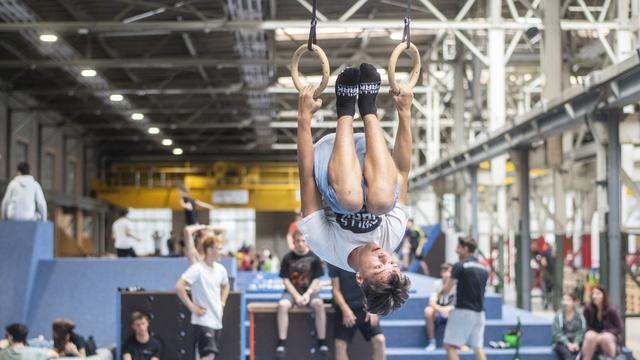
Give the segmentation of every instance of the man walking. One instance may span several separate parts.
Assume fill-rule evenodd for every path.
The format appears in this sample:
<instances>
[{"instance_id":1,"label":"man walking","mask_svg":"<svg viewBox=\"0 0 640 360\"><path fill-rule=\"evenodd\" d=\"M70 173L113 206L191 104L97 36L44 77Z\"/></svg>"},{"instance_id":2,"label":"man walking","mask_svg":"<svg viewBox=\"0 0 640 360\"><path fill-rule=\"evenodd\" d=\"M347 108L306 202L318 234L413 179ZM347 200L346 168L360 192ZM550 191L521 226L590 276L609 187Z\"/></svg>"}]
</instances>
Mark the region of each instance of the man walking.
<instances>
[{"instance_id":1,"label":"man walking","mask_svg":"<svg viewBox=\"0 0 640 360\"><path fill-rule=\"evenodd\" d=\"M329 264L329 274L331 278L333 301L333 305L336 313L335 326L335 340L336 360L348 360L347 349L358 329L366 340L372 342L373 353L372 360L385 360L385 338L379 323L379 316L366 311L364 305L364 296L355 278L355 273L344 270Z\"/></svg>"},{"instance_id":2,"label":"man walking","mask_svg":"<svg viewBox=\"0 0 640 360\"><path fill-rule=\"evenodd\" d=\"M2 219L11 220L26 221L47 220L47 206L42 189L39 184L30 173L30 169L27 163L23 162L17 165L17 175L8 185L1 206Z\"/></svg>"},{"instance_id":3,"label":"man walking","mask_svg":"<svg viewBox=\"0 0 640 360\"><path fill-rule=\"evenodd\" d=\"M127 208L120 211L120 217L112 224L112 237L115 243L116 252L118 257L137 257L134 247L134 241L140 242L143 240L133 233L133 223L127 218L128 212Z\"/></svg>"},{"instance_id":4,"label":"man walking","mask_svg":"<svg viewBox=\"0 0 640 360\"><path fill-rule=\"evenodd\" d=\"M486 360L483 348L485 322L484 301L485 286L488 278L488 271L478 260L474 255L477 248L477 242L469 237L459 237L456 252L461 260L453 266L451 277L446 282L440 293L440 297L448 293L456 285L456 300L455 309L450 313L444 337L444 342L449 360L459 360L457 349L466 344L475 351L476 360Z\"/></svg>"}]
</instances>

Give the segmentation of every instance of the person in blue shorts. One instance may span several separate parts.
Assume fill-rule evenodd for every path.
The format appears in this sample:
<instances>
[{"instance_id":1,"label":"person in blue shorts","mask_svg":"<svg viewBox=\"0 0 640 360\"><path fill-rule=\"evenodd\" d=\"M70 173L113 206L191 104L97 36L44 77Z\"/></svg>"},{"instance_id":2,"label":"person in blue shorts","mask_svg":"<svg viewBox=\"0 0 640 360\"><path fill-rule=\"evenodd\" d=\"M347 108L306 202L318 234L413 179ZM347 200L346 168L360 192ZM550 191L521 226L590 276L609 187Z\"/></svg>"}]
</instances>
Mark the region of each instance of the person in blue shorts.
<instances>
[{"instance_id":1,"label":"person in blue shorts","mask_svg":"<svg viewBox=\"0 0 640 360\"><path fill-rule=\"evenodd\" d=\"M371 64L363 64L358 68L347 67L337 78L335 91L338 120L335 134L326 135L314 145L311 132L311 116L322 106L322 100L313 98L314 86L303 88L299 96L297 145L303 219L297 224L314 252L325 261L339 268L356 273L356 280L363 291L367 311L376 314L386 314L400 307L408 297L410 281L401 271L391 253L402 242L408 217L405 205L411 156L411 110L413 95L411 89L402 87L400 93L391 95L397 111L399 120L393 152L389 152L377 114L376 98L380 88L380 75ZM364 133L354 133L353 126L356 103L365 128Z\"/></svg>"}]
</instances>

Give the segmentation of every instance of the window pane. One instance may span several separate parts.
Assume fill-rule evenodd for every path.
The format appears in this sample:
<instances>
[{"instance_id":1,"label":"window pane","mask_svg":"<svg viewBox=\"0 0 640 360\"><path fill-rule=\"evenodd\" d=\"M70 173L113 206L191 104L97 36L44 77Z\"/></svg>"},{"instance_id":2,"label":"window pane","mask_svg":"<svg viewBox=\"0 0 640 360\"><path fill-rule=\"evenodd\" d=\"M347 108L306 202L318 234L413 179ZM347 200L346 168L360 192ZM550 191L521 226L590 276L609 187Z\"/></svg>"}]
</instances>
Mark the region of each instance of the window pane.
<instances>
[{"instance_id":1,"label":"window pane","mask_svg":"<svg viewBox=\"0 0 640 360\"><path fill-rule=\"evenodd\" d=\"M69 161L67 169L66 194L67 193L71 194L75 193L76 186L76 182L77 166L75 161Z\"/></svg>"},{"instance_id":2,"label":"window pane","mask_svg":"<svg viewBox=\"0 0 640 360\"><path fill-rule=\"evenodd\" d=\"M128 218L133 222L133 231L135 235L140 237L143 241L134 243L134 249L137 255L142 256L153 255L155 251L156 245L154 241L154 233L157 232L156 236L159 240L160 252L161 255L168 255L168 250L165 242L170 236L172 228L172 209L149 209L133 208L129 210Z\"/></svg>"},{"instance_id":3,"label":"window pane","mask_svg":"<svg viewBox=\"0 0 640 360\"><path fill-rule=\"evenodd\" d=\"M16 164L18 164L22 162L28 162L28 144L24 142L20 141L19 140L16 144L15 149L15 154Z\"/></svg>"},{"instance_id":4,"label":"window pane","mask_svg":"<svg viewBox=\"0 0 640 360\"><path fill-rule=\"evenodd\" d=\"M46 190L52 190L54 187L54 175L55 159L55 155L51 153L46 152L43 159L41 183L43 188Z\"/></svg>"}]
</instances>

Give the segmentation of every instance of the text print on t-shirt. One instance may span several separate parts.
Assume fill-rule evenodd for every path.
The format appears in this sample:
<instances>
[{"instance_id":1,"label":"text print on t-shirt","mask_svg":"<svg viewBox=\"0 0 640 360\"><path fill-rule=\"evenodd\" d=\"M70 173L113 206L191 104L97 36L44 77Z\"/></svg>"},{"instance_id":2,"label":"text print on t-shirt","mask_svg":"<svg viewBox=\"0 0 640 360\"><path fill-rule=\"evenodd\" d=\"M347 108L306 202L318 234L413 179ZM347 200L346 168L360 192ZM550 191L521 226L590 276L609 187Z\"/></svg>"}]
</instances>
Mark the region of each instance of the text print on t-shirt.
<instances>
[{"instance_id":1,"label":"text print on t-shirt","mask_svg":"<svg viewBox=\"0 0 640 360\"><path fill-rule=\"evenodd\" d=\"M350 214L336 214L336 221L342 229L350 231L357 234L366 233L370 232L376 229L382 222L382 218L366 211L366 209L364 209L358 213Z\"/></svg>"}]
</instances>

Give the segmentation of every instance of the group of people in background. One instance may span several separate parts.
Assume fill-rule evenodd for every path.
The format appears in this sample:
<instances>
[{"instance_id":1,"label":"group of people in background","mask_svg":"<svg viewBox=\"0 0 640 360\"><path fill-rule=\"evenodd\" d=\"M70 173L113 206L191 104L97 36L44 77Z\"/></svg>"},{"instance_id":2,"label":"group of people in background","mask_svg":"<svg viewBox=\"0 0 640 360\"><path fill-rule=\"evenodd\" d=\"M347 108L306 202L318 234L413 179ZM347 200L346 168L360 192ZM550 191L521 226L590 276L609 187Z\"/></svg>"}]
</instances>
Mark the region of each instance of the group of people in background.
<instances>
[{"instance_id":1,"label":"group of people in background","mask_svg":"<svg viewBox=\"0 0 640 360\"><path fill-rule=\"evenodd\" d=\"M558 360L575 360L579 355L581 360L590 360L596 358L596 355L601 355L609 359L613 358L619 353L621 337L623 332L623 321L617 308L608 302L608 294L604 287L597 286L591 290L590 300L580 309L580 300L573 294L565 294L562 299L562 308L555 313L552 330L553 348Z\"/></svg>"},{"instance_id":2,"label":"group of people in background","mask_svg":"<svg viewBox=\"0 0 640 360\"><path fill-rule=\"evenodd\" d=\"M82 358L96 354L96 347L95 342L92 337L86 338L76 333L75 329L76 325L72 321L65 319L57 319L52 323L51 330L52 338L49 342L41 338L33 339L31 344L28 341L29 330L26 325L18 323L11 324L5 327L5 340L3 345L0 341L0 360L32 360L51 359L63 357L78 357Z\"/></svg>"}]
</instances>

